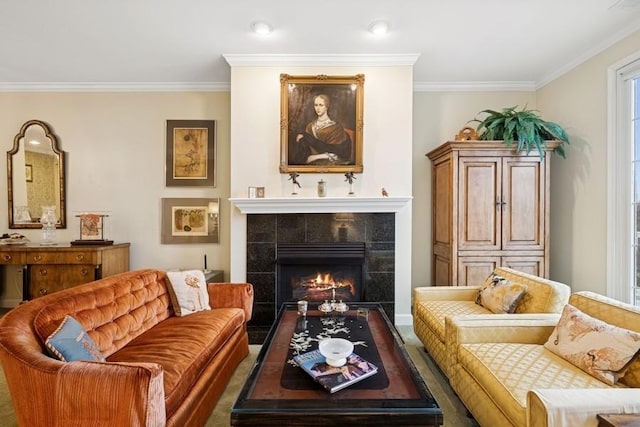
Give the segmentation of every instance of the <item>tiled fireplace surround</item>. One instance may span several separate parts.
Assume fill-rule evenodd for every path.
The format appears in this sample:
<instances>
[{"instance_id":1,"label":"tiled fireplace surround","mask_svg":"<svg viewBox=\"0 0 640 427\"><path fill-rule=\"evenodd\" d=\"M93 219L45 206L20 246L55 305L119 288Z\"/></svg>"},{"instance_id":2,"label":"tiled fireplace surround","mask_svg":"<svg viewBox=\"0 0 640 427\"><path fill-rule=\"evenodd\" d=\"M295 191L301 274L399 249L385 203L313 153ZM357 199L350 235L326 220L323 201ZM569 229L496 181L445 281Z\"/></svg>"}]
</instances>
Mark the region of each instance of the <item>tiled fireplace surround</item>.
<instances>
[{"instance_id":1,"label":"tiled fireplace surround","mask_svg":"<svg viewBox=\"0 0 640 427\"><path fill-rule=\"evenodd\" d=\"M364 279L366 284L363 300L381 303L390 318L394 318L395 293L394 288L395 250L395 213L275 213L273 214L247 214L247 281L254 285L255 299L253 317L249 325L250 342L255 343L262 342L277 313L276 300L277 275L276 250L278 244L289 243L365 242L365 254Z\"/></svg>"}]
</instances>

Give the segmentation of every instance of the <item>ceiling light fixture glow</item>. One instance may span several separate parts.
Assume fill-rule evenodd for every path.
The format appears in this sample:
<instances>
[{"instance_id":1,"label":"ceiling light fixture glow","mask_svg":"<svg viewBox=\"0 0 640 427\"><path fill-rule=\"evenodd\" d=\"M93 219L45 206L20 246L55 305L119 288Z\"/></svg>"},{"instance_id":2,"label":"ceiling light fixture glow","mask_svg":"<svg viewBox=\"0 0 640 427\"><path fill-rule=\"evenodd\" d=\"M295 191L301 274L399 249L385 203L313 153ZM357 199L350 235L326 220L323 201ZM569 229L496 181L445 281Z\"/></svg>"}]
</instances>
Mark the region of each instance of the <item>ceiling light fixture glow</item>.
<instances>
[{"instance_id":1,"label":"ceiling light fixture glow","mask_svg":"<svg viewBox=\"0 0 640 427\"><path fill-rule=\"evenodd\" d=\"M389 27L388 23L385 21L374 21L369 25L368 29L370 33L374 35L379 36L385 35L388 31Z\"/></svg>"},{"instance_id":2,"label":"ceiling light fixture glow","mask_svg":"<svg viewBox=\"0 0 640 427\"><path fill-rule=\"evenodd\" d=\"M251 28L253 32L259 35L267 35L271 33L272 31L272 27L268 23L261 21L256 21L251 24Z\"/></svg>"}]
</instances>

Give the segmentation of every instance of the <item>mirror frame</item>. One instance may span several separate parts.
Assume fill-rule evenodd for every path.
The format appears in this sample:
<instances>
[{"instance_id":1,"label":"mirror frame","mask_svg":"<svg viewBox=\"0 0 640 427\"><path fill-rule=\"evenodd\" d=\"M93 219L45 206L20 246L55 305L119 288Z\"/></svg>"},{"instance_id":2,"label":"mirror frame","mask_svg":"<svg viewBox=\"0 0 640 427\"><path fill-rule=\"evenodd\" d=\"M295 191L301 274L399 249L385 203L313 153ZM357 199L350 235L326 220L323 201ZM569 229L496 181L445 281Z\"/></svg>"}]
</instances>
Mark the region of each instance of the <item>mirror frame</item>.
<instances>
[{"instance_id":1,"label":"mirror frame","mask_svg":"<svg viewBox=\"0 0 640 427\"><path fill-rule=\"evenodd\" d=\"M7 152L7 171L8 185L7 189L8 197L8 215L9 229L37 229L42 228L42 224L34 222L30 223L14 223L14 217L13 194L13 156L20 150L20 143L24 138L27 130L30 126L35 125L42 127L45 133L45 137L51 141L51 147L55 155L58 156L60 199L60 210L59 221L55 227L62 229L66 228L66 209L65 186L65 152L59 149L57 137L52 133L48 124L42 121L33 119L26 122L22 125L18 134L14 137L13 148Z\"/></svg>"}]
</instances>

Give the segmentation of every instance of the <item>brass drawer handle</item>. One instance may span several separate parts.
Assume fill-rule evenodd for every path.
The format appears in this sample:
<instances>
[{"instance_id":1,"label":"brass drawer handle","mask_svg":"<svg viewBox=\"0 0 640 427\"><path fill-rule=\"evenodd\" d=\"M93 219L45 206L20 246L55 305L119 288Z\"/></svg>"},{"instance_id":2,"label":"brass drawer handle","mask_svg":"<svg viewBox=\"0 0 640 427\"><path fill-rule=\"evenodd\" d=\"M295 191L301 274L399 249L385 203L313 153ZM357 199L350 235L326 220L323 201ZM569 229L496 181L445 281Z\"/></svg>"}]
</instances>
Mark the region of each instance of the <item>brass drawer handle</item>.
<instances>
[{"instance_id":1,"label":"brass drawer handle","mask_svg":"<svg viewBox=\"0 0 640 427\"><path fill-rule=\"evenodd\" d=\"M39 291L40 295L42 296L47 294L49 292L46 289L42 288Z\"/></svg>"},{"instance_id":2,"label":"brass drawer handle","mask_svg":"<svg viewBox=\"0 0 640 427\"><path fill-rule=\"evenodd\" d=\"M83 260L84 260L85 256L84 254L79 254L76 256L76 260L80 261Z\"/></svg>"},{"instance_id":3,"label":"brass drawer handle","mask_svg":"<svg viewBox=\"0 0 640 427\"><path fill-rule=\"evenodd\" d=\"M34 255L33 258L34 261L38 262L42 260L42 255Z\"/></svg>"},{"instance_id":4,"label":"brass drawer handle","mask_svg":"<svg viewBox=\"0 0 640 427\"><path fill-rule=\"evenodd\" d=\"M83 276L87 276L89 272L88 269L84 268L81 271L81 275Z\"/></svg>"},{"instance_id":5,"label":"brass drawer handle","mask_svg":"<svg viewBox=\"0 0 640 427\"><path fill-rule=\"evenodd\" d=\"M46 269L41 269L38 271L41 276L46 276L48 273Z\"/></svg>"},{"instance_id":6,"label":"brass drawer handle","mask_svg":"<svg viewBox=\"0 0 640 427\"><path fill-rule=\"evenodd\" d=\"M9 254L4 254L3 256L3 260L6 262L10 261L12 258L13 257Z\"/></svg>"}]
</instances>

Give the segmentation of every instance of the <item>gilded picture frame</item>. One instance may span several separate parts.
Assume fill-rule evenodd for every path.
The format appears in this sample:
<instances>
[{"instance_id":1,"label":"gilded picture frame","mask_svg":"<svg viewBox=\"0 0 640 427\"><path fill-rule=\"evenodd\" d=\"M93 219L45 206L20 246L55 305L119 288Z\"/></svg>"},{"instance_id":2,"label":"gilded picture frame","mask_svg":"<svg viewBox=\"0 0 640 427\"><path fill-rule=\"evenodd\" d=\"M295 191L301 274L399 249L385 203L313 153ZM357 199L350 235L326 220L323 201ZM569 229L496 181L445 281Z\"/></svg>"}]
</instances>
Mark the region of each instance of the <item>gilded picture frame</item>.
<instances>
[{"instance_id":1,"label":"gilded picture frame","mask_svg":"<svg viewBox=\"0 0 640 427\"><path fill-rule=\"evenodd\" d=\"M197 186L216 187L216 145L215 130L216 124L214 120L167 120L166 131L166 186Z\"/></svg>"},{"instance_id":2,"label":"gilded picture frame","mask_svg":"<svg viewBox=\"0 0 640 427\"><path fill-rule=\"evenodd\" d=\"M281 146L280 173L344 173L348 172L359 173L363 172L363 121L364 75L340 76L318 75L294 76L286 74L280 74L281 88Z\"/></svg>"},{"instance_id":3,"label":"gilded picture frame","mask_svg":"<svg viewBox=\"0 0 640 427\"><path fill-rule=\"evenodd\" d=\"M162 207L161 244L219 243L219 224L220 198L162 198Z\"/></svg>"}]
</instances>

